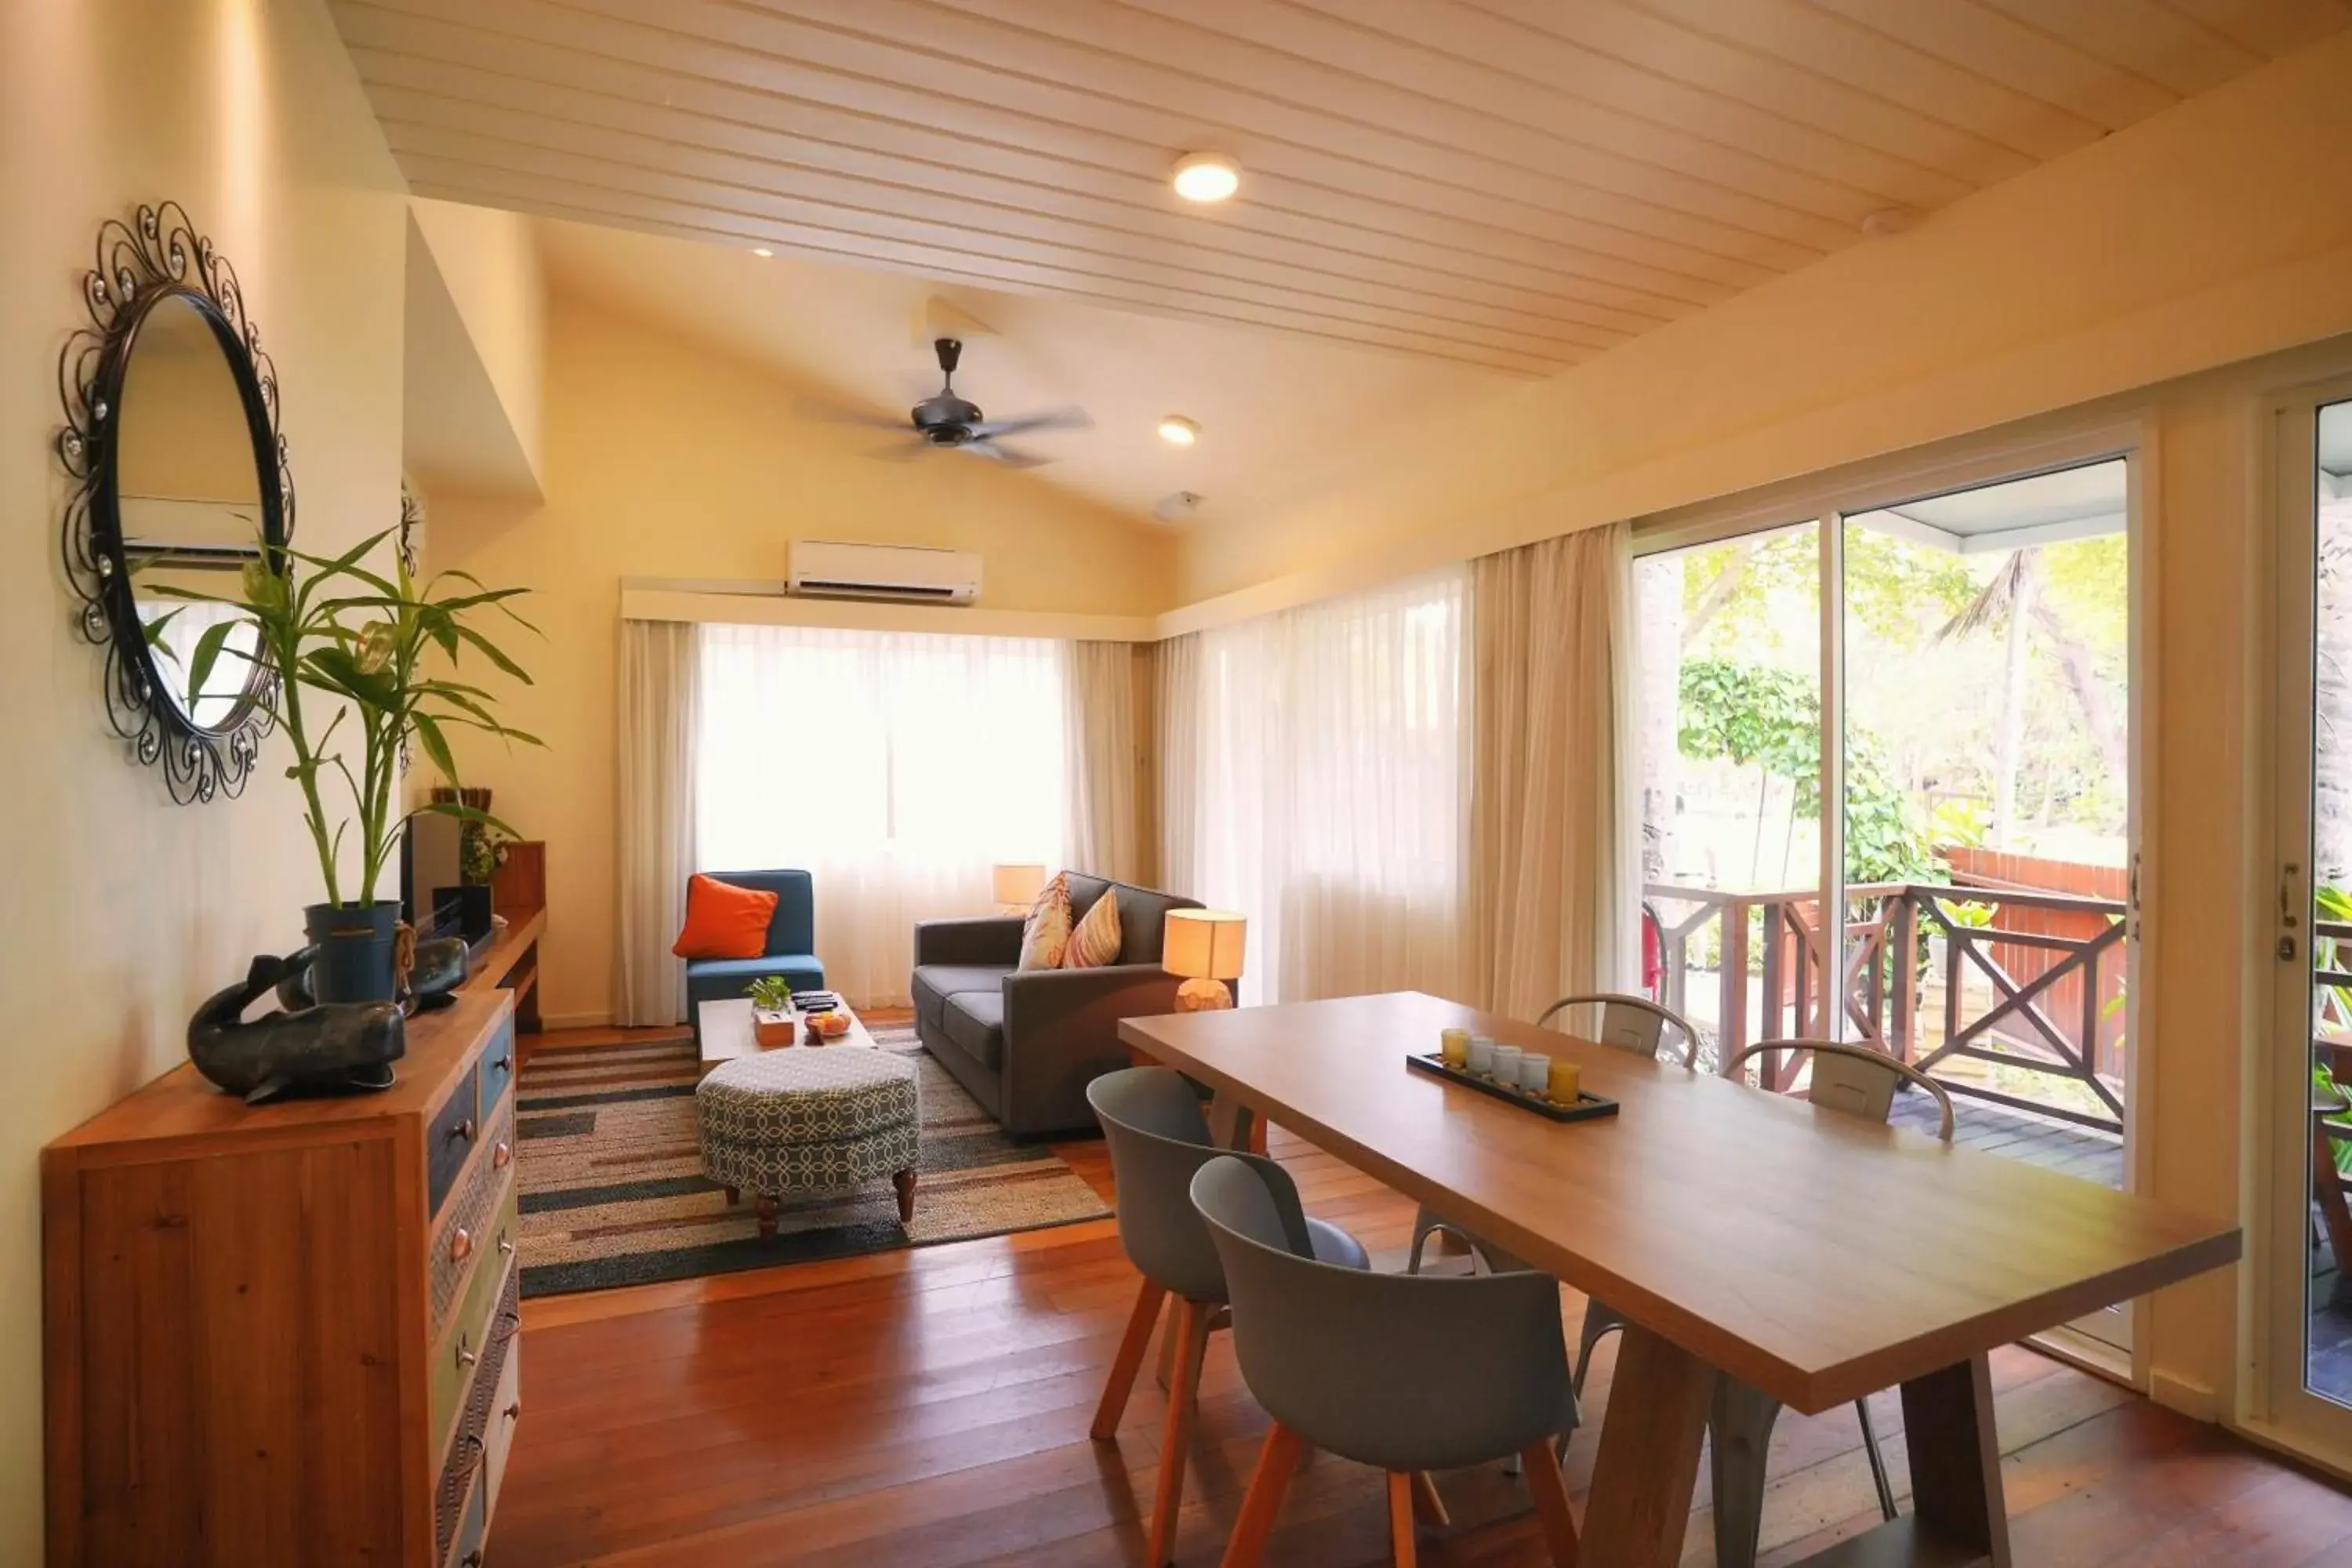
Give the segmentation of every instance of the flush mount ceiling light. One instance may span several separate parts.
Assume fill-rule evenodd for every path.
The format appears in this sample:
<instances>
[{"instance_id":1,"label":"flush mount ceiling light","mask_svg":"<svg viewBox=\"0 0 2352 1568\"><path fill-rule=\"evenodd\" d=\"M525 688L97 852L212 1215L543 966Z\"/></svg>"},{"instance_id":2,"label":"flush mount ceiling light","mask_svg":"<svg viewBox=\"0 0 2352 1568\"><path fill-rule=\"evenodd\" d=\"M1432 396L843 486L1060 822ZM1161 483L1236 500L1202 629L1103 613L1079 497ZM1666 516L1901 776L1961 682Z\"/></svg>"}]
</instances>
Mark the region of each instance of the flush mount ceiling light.
<instances>
[{"instance_id":1,"label":"flush mount ceiling light","mask_svg":"<svg viewBox=\"0 0 2352 1568\"><path fill-rule=\"evenodd\" d=\"M1181 416L1171 415L1163 417L1158 426L1158 433L1164 441L1178 447L1191 447L1197 441L1201 427L1195 421Z\"/></svg>"},{"instance_id":2,"label":"flush mount ceiling light","mask_svg":"<svg viewBox=\"0 0 2352 1568\"><path fill-rule=\"evenodd\" d=\"M764 247L753 247L751 251L754 256L764 258L772 257L775 253L772 248Z\"/></svg>"},{"instance_id":3,"label":"flush mount ceiling light","mask_svg":"<svg viewBox=\"0 0 2352 1568\"><path fill-rule=\"evenodd\" d=\"M1212 153L1191 153L1178 161L1171 178L1178 196L1197 204L1213 204L1228 199L1236 193L1239 182L1238 165L1228 156Z\"/></svg>"}]
</instances>

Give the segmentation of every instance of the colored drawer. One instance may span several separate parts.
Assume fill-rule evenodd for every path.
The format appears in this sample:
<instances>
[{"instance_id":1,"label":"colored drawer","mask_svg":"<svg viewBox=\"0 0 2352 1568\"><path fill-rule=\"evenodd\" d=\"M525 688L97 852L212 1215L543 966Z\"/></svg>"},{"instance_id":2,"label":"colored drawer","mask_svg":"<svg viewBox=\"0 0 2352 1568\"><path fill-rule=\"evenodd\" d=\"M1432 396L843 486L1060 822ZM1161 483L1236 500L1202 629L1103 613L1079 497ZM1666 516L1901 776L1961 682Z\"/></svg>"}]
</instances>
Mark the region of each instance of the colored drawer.
<instances>
[{"instance_id":1,"label":"colored drawer","mask_svg":"<svg viewBox=\"0 0 2352 1568\"><path fill-rule=\"evenodd\" d=\"M444 1463L436 1494L436 1561L448 1561L473 1497L479 1496L484 1521L489 1517L519 1414L519 1335L493 1332L485 1350Z\"/></svg>"},{"instance_id":2,"label":"colored drawer","mask_svg":"<svg viewBox=\"0 0 2352 1568\"><path fill-rule=\"evenodd\" d=\"M500 1107L489 1121L488 1153L475 1162L436 1221L428 1258L430 1316L429 1338L439 1339L473 1270L478 1251L492 1246L497 1206L513 1173L514 1131L511 1101Z\"/></svg>"},{"instance_id":3,"label":"colored drawer","mask_svg":"<svg viewBox=\"0 0 2352 1568\"><path fill-rule=\"evenodd\" d=\"M432 1428L437 1445L446 1447L461 1403L494 1339L507 1337L518 1318L514 1298L520 1286L512 1244L516 1235L517 1189L509 1179L491 1232L491 1244L482 1252L457 1312L430 1353Z\"/></svg>"},{"instance_id":4,"label":"colored drawer","mask_svg":"<svg viewBox=\"0 0 2352 1568\"><path fill-rule=\"evenodd\" d=\"M478 1479L471 1489L462 1517L462 1522L446 1561L449 1568L482 1568L485 1559L484 1540L488 1525L486 1478Z\"/></svg>"},{"instance_id":5,"label":"colored drawer","mask_svg":"<svg viewBox=\"0 0 2352 1568\"><path fill-rule=\"evenodd\" d=\"M479 1065L481 1118L486 1124L497 1121L517 1069L516 1032L513 1016L509 1013L483 1048Z\"/></svg>"},{"instance_id":6,"label":"colored drawer","mask_svg":"<svg viewBox=\"0 0 2352 1568\"><path fill-rule=\"evenodd\" d=\"M480 1133L478 1068L469 1068L429 1122L425 1135L429 1209L437 1216Z\"/></svg>"},{"instance_id":7,"label":"colored drawer","mask_svg":"<svg viewBox=\"0 0 2352 1568\"><path fill-rule=\"evenodd\" d=\"M488 1448L485 1474L487 1481L486 1520L494 1521L504 1473L521 1415L520 1382L520 1342L519 1333L508 1337L503 1343L504 1360L496 1394L490 1406L485 1436Z\"/></svg>"}]
</instances>

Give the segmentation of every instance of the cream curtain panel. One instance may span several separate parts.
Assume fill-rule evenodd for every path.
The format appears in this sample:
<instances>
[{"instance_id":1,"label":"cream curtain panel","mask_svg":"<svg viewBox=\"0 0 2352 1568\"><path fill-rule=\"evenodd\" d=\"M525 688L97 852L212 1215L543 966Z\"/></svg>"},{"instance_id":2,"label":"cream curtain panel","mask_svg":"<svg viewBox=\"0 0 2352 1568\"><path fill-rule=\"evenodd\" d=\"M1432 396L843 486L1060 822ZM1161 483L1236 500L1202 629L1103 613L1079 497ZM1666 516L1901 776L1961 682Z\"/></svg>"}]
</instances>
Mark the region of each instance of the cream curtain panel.
<instances>
[{"instance_id":1,"label":"cream curtain panel","mask_svg":"<svg viewBox=\"0 0 2352 1568\"><path fill-rule=\"evenodd\" d=\"M694 775L700 728L699 628L683 622L623 621L618 722L618 924L615 1020L624 1026L667 1026L687 1018L683 965L670 952L683 921L685 883L694 866L697 826Z\"/></svg>"},{"instance_id":2,"label":"cream curtain panel","mask_svg":"<svg viewBox=\"0 0 2352 1568\"><path fill-rule=\"evenodd\" d=\"M1158 812L1159 855L1158 881L1162 889L1189 897L1200 897L1200 782L1201 634L1192 633L1163 640L1154 647L1153 689L1159 773Z\"/></svg>"},{"instance_id":3,"label":"cream curtain panel","mask_svg":"<svg viewBox=\"0 0 2352 1568\"><path fill-rule=\"evenodd\" d=\"M1467 573L1456 568L1370 593L1329 600L1202 634L1196 706L1198 897L1250 919L1241 1000L1253 1004L1410 988L1455 994L1462 983L1468 780Z\"/></svg>"},{"instance_id":4,"label":"cream curtain panel","mask_svg":"<svg viewBox=\"0 0 2352 1568\"><path fill-rule=\"evenodd\" d=\"M1140 873L1140 828L1138 796L1137 655L1134 645L1123 642L1070 641L1064 646L1065 705L1069 729L1066 752L1068 863L1074 869L1119 880L1134 882Z\"/></svg>"},{"instance_id":5,"label":"cream curtain panel","mask_svg":"<svg viewBox=\"0 0 2352 1568\"><path fill-rule=\"evenodd\" d=\"M1471 978L1474 998L1490 1010L1528 1019L1568 993L1629 988L1638 969L1638 871L1632 705L1634 658L1630 612L1630 532L1621 522L1482 557L1473 563L1474 778L1470 858Z\"/></svg>"}]
</instances>

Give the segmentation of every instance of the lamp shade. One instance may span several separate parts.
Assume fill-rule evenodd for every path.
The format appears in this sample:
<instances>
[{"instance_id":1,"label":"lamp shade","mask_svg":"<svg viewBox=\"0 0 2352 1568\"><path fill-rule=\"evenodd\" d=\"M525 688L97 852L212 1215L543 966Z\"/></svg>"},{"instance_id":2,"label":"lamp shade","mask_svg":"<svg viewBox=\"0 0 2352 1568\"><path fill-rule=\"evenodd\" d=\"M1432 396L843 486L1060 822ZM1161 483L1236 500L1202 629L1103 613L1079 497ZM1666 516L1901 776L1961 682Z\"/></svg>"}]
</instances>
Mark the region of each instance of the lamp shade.
<instances>
[{"instance_id":1,"label":"lamp shade","mask_svg":"<svg viewBox=\"0 0 2352 1568\"><path fill-rule=\"evenodd\" d=\"M1041 864L996 864L992 869L994 900L1003 905L1032 906L1043 889L1045 879L1045 868Z\"/></svg>"},{"instance_id":2,"label":"lamp shade","mask_svg":"<svg viewBox=\"0 0 2352 1568\"><path fill-rule=\"evenodd\" d=\"M1236 912L1185 909L1170 910L1165 918L1161 967L1168 973L1192 978L1232 980L1242 975L1245 944L1245 917Z\"/></svg>"}]
</instances>

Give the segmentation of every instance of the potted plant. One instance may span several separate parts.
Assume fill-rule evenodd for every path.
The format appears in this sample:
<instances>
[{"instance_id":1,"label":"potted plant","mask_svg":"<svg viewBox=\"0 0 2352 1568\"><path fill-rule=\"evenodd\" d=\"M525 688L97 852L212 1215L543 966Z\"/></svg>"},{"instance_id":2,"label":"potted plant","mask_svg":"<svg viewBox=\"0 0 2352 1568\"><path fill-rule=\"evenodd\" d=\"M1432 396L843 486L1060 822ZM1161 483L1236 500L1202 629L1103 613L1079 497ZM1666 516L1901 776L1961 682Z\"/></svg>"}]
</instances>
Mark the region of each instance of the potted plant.
<instances>
[{"instance_id":1,"label":"potted plant","mask_svg":"<svg viewBox=\"0 0 2352 1568\"><path fill-rule=\"evenodd\" d=\"M764 976L751 982L748 993L752 1005L754 1035L758 1044L765 1048L796 1044L798 1024L794 1016L788 982L781 976Z\"/></svg>"},{"instance_id":2,"label":"potted plant","mask_svg":"<svg viewBox=\"0 0 2352 1568\"><path fill-rule=\"evenodd\" d=\"M397 559L388 577L361 563L391 535L386 530L331 559L270 548L244 568L238 599L157 585L160 595L229 605L257 626L260 653L278 676L261 699L294 755L288 773L303 794L305 820L320 866L326 900L305 909L307 933L319 949L311 972L312 993L319 1002L385 1001L395 997L398 900L377 896L409 816L427 811L506 827L461 798L429 802L413 812L401 805L401 773L411 742L454 784L458 773L447 739L451 728L467 728L528 745L541 742L496 718L490 691L456 678L468 656L526 685L530 678L484 631L479 623L493 614L530 630L509 603L529 590L486 588L468 574L448 571L420 581ZM236 622L208 626L188 661L191 690L201 690ZM340 865L346 835L355 825L360 862L358 883L347 889ZM329 807L329 787L338 779L349 794L349 814ZM356 773L344 753L353 735L359 751Z\"/></svg>"}]
</instances>

